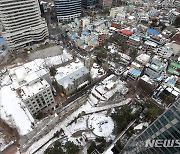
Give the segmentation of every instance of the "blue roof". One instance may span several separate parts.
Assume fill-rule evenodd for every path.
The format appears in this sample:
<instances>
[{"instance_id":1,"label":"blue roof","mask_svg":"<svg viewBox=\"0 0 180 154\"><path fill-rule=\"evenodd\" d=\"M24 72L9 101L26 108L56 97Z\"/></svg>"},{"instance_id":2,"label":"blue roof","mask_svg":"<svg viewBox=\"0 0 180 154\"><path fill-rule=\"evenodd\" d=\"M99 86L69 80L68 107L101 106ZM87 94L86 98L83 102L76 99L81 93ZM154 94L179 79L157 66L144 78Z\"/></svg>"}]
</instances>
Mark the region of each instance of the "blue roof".
<instances>
[{"instance_id":1,"label":"blue roof","mask_svg":"<svg viewBox=\"0 0 180 154\"><path fill-rule=\"evenodd\" d=\"M169 20L161 20L161 22L167 23L171 23L170 22Z\"/></svg>"},{"instance_id":2,"label":"blue roof","mask_svg":"<svg viewBox=\"0 0 180 154\"><path fill-rule=\"evenodd\" d=\"M95 38L93 38L90 40L94 43L97 43L99 41Z\"/></svg>"},{"instance_id":3,"label":"blue roof","mask_svg":"<svg viewBox=\"0 0 180 154\"><path fill-rule=\"evenodd\" d=\"M129 37L136 40L139 40L140 42L140 37L134 34Z\"/></svg>"},{"instance_id":4,"label":"blue roof","mask_svg":"<svg viewBox=\"0 0 180 154\"><path fill-rule=\"evenodd\" d=\"M89 35L89 33L85 31L83 31L82 34L85 35Z\"/></svg>"},{"instance_id":5,"label":"blue roof","mask_svg":"<svg viewBox=\"0 0 180 154\"><path fill-rule=\"evenodd\" d=\"M176 83L176 81L172 79L169 79L168 82L172 83L174 86Z\"/></svg>"},{"instance_id":6,"label":"blue roof","mask_svg":"<svg viewBox=\"0 0 180 154\"><path fill-rule=\"evenodd\" d=\"M1 37L0 38L0 42L5 42L5 39Z\"/></svg>"},{"instance_id":7,"label":"blue roof","mask_svg":"<svg viewBox=\"0 0 180 154\"><path fill-rule=\"evenodd\" d=\"M88 30L92 31L94 29L92 27L88 27Z\"/></svg>"},{"instance_id":8,"label":"blue roof","mask_svg":"<svg viewBox=\"0 0 180 154\"><path fill-rule=\"evenodd\" d=\"M158 74L154 77L157 79L161 77L161 74Z\"/></svg>"},{"instance_id":9,"label":"blue roof","mask_svg":"<svg viewBox=\"0 0 180 154\"><path fill-rule=\"evenodd\" d=\"M156 30L151 28L149 28L148 27L147 32L152 35L156 35L160 33Z\"/></svg>"},{"instance_id":10,"label":"blue roof","mask_svg":"<svg viewBox=\"0 0 180 154\"><path fill-rule=\"evenodd\" d=\"M137 76L140 76L141 72L141 71L138 70L133 68L131 68L130 67L129 72Z\"/></svg>"},{"instance_id":11,"label":"blue roof","mask_svg":"<svg viewBox=\"0 0 180 154\"><path fill-rule=\"evenodd\" d=\"M72 34L71 37L73 39L74 39L78 36L76 34Z\"/></svg>"}]
</instances>

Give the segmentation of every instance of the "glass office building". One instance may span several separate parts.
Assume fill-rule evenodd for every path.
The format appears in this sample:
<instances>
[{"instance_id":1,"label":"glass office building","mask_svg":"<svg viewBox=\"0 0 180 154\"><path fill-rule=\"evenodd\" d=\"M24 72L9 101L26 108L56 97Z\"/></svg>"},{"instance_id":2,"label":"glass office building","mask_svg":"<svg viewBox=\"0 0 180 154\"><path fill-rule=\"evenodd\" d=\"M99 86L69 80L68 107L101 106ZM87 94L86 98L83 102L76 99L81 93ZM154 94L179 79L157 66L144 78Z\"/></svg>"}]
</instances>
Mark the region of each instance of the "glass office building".
<instances>
[{"instance_id":1,"label":"glass office building","mask_svg":"<svg viewBox=\"0 0 180 154\"><path fill-rule=\"evenodd\" d=\"M178 144L174 143L174 142L178 140L180 141L180 97L176 102L172 104L170 108L168 109L157 119L146 129L139 135L130 139L126 145L123 150L123 153L128 154L160 154L179 154L180 152L180 148ZM147 140L151 141L156 140L154 141L159 140L164 143L166 143L159 147L155 146L146 146ZM169 140L169 147L167 147L168 140Z\"/></svg>"}]
</instances>

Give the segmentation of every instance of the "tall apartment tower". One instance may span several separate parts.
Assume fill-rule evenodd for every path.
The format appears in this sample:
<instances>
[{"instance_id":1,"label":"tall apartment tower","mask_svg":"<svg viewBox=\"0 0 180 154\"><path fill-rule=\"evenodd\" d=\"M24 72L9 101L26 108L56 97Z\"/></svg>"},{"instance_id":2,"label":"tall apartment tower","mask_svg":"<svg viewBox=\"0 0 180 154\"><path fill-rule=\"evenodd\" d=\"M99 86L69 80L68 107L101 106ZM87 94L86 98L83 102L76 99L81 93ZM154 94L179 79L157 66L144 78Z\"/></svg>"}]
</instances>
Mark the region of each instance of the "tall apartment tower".
<instances>
[{"instance_id":1,"label":"tall apartment tower","mask_svg":"<svg viewBox=\"0 0 180 154\"><path fill-rule=\"evenodd\" d=\"M73 20L75 18L79 17L81 14L81 0L55 0L55 5L57 16L58 22L63 22Z\"/></svg>"},{"instance_id":2,"label":"tall apartment tower","mask_svg":"<svg viewBox=\"0 0 180 154\"><path fill-rule=\"evenodd\" d=\"M97 5L98 1L99 0L82 0L82 7L87 8L85 9L90 9L95 7Z\"/></svg>"},{"instance_id":3,"label":"tall apartment tower","mask_svg":"<svg viewBox=\"0 0 180 154\"><path fill-rule=\"evenodd\" d=\"M112 0L99 0L99 7L103 9L110 9L112 5Z\"/></svg>"},{"instance_id":4,"label":"tall apartment tower","mask_svg":"<svg viewBox=\"0 0 180 154\"><path fill-rule=\"evenodd\" d=\"M37 42L44 40L49 35L48 32L47 25L44 18L42 20L38 1L39 0L0 0L0 21L2 25L3 30L1 35L5 38L8 45L11 50L17 49L30 44L30 43Z\"/></svg>"},{"instance_id":5,"label":"tall apartment tower","mask_svg":"<svg viewBox=\"0 0 180 154\"><path fill-rule=\"evenodd\" d=\"M170 108L168 109L157 119L146 129L139 135L136 137L131 138L124 148L122 153L129 154L140 154L138 153L145 154L172 154L179 154L180 150L180 97L176 102L172 104ZM147 145L147 141L151 141L148 143Z\"/></svg>"}]
</instances>

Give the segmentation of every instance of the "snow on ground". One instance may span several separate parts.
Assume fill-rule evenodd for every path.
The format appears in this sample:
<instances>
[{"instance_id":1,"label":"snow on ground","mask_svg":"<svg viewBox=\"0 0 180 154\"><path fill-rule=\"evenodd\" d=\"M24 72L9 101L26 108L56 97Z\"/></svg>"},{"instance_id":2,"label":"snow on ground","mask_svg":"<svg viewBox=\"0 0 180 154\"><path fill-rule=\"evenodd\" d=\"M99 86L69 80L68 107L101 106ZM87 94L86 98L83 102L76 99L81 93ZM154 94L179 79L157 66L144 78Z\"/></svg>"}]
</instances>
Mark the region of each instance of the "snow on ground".
<instances>
[{"instance_id":1,"label":"snow on ground","mask_svg":"<svg viewBox=\"0 0 180 154\"><path fill-rule=\"evenodd\" d=\"M98 99L96 98L91 94L89 95L89 99L92 103L93 101L93 104L97 104L98 103Z\"/></svg>"},{"instance_id":2,"label":"snow on ground","mask_svg":"<svg viewBox=\"0 0 180 154\"><path fill-rule=\"evenodd\" d=\"M56 138L53 139L47 143L44 147L41 148L43 149L41 149L35 153L38 154L43 154L46 149L58 139Z\"/></svg>"},{"instance_id":3,"label":"snow on ground","mask_svg":"<svg viewBox=\"0 0 180 154\"><path fill-rule=\"evenodd\" d=\"M28 148L27 153L31 153L41 146L42 145L49 139L50 139L57 130L63 129L68 138L76 144L78 144L76 140L71 135L77 131L87 128L86 123L86 119L84 115L83 118L79 118L77 121L77 123L73 123L72 125L68 126L69 123L83 111L88 112L96 109L94 106L94 109L89 101L97 101L97 100L91 93L90 96L87 102L76 111L66 118L61 122L52 130L46 135L44 136L43 137ZM112 131L114 126L114 124L111 118L109 117L107 117L101 113L101 115L97 114L93 114L98 116L95 118L97 118L97 120L95 121L90 121L93 122L92 127L95 127L94 133L95 133L100 136L104 136L107 137L111 136ZM77 61L72 63L71 63L69 67L65 72L71 72L73 67L74 68L76 68L79 66L83 65L81 62ZM84 135L88 137L86 138L94 138L93 134L86 131ZM106 82L110 80L112 76L107 78L106 78L103 83L105 84ZM64 70L65 67L62 67L58 68L58 71L60 71ZM120 105L126 104L126 102L124 102ZM109 104L108 108L112 107ZM102 118L99 118L97 117L101 117ZM43 151L44 147L41 152ZM107 121L108 123L105 122ZM104 125L103 123L104 121ZM100 125L101 123L101 127ZM102 133L101 131L102 129Z\"/></svg>"},{"instance_id":4,"label":"snow on ground","mask_svg":"<svg viewBox=\"0 0 180 154\"><path fill-rule=\"evenodd\" d=\"M77 118L77 122L72 124L73 125L68 126L68 128L71 133L72 134L78 131L85 130L89 129L87 127L87 122L88 116L84 116L82 117L78 119Z\"/></svg>"},{"instance_id":5,"label":"snow on ground","mask_svg":"<svg viewBox=\"0 0 180 154\"><path fill-rule=\"evenodd\" d=\"M3 134L0 132L0 151L4 150L6 145L6 143L5 143Z\"/></svg>"},{"instance_id":6,"label":"snow on ground","mask_svg":"<svg viewBox=\"0 0 180 154\"><path fill-rule=\"evenodd\" d=\"M93 129L93 133L98 136L105 137L106 137L110 136L113 131L114 127L114 123L112 119L109 117L104 116L106 115L100 114L94 114L90 116L88 120L88 127L91 129Z\"/></svg>"},{"instance_id":7,"label":"snow on ground","mask_svg":"<svg viewBox=\"0 0 180 154\"><path fill-rule=\"evenodd\" d=\"M112 45L108 46L108 50L109 49L111 53L116 53L117 51L116 47L115 47L113 43Z\"/></svg>"},{"instance_id":8,"label":"snow on ground","mask_svg":"<svg viewBox=\"0 0 180 154\"><path fill-rule=\"evenodd\" d=\"M72 121L76 116L77 118L77 115L83 111L90 110L91 106L89 103L84 104L86 105L81 106L78 110L74 112L68 117L60 123L52 130L46 135L44 136L39 140L29 147L27 151L25 152L28 153L32 153L41 146L48 140L52 137L55 132L60 130L61 128L63 129L65 134L68 136L69 140L75 142L73 143L78 144L76 140L73 138L72 137L71 135L73 135L69 132L71 131L70 128L67 127L68 123ZM43 148L44 150L46 149L44 148Z\"/></svg>"},{"instance_id":9,"label":"snow on ground","mask_svg":"<svg viewBox=\"0 0 180 154\"><path fill-rule=\"evenodd\" d=\"M91 69L90 73L92 78L92 79L101 78L104 74L105 76L105 71L101 68L103 67L101 67L95 63L94 63L92 68Z\"/></svg>"},{"instance_id":10,"label":"snow on ground","mask_svg":"<svg viewBox=\"0 0 180 154\"><path fill-rule=\"evenodd\" d=\"M144 126L145 127L148 127L149 124L146 122L142 123L141 123L134 127L134 130L142 130Z\"/></svg>"},{"instance_id":11,"label":"snow on ground","mask_svg":"<svg viewBox=\"0 0 180 154\"><path fill-rule=\"evenodd\" d=\"M70 54L64 49L62 54L57 56L45 58L46 65L51 66L58 65L66 62L73 59L72 55Z\"/></svg>"},{"instance_id":12,"label":"snow on ground","mask_svg":"<svg viewBox=\"0 0 180 154\"><path fill-rule=\"evenodd\" d=\"M16 92L11 90L10 86L5 86L1 88L0 93L0 114L1 118L5 120L8 124L18 128L19 133L22 135L26 134L33 129L31 127L31 122L34 122L34 120L32 116L31 115L28 110L20 99L17 95Z\"/></svg>"},{"instance_id":13,"label":"snow on ground","mask_svg":"<svg viewBox=\"0 0 180 154\"><path fill-rule=\"evenodd\" d=\"M6 75L2 78L1 82L1 86L5 86L11 84L11 80L9 76L7 75Z\"/></svg>"},{"instance_id":14,"label":"snow on ground","mask_svg":"<svg viewBox=\"0 0 180 154\"><path fill-rule=\"evenodd\" d=\"M76 121L78 122L69 126L68 125L69 123L83 111L87 112L88 111L95 111L95 106L94 109L88 101L76 111L74 112L57 125L56 125L54 129L50 131L47 135L44 136L39 140L29 147L26 153L32 153L42 145L53 136L54 133L58 130L63 129L65 134L69 139L69 140L75 142L73 143L78 144L76 140L72 137L72 133L81 129L81 130L87 127L86 125L85 127L86 122L85 122L87 118L83 118ZM114 125L114 124L111 118L109 117L107 117L101 113L102 114L92 114L98 116L95 118L99 119L94 121L91 120L91 122L93 122L92 126L96 128L94 133L96 133L100 135L100 136L103 135L106 137L111 137L111 139L114 139L114 136L111 135ZM96 137L90 132L84 132L83 135L89 139L93 139ZM44 147L40 150L39 154L43 152L52 142L49 143ZM102 124L101 128L98 127L99 124L97 123L102 123L104 122L104 124ZM109 108L112 106L110 105L107 107ZM106 124L106 119L109 122L107 123ZM100 130L102 127L102 132L100 132ZM100 117L102 118L97 118ZM85 117L84 115L83 117Z\"/></svg>"}]
</instances>

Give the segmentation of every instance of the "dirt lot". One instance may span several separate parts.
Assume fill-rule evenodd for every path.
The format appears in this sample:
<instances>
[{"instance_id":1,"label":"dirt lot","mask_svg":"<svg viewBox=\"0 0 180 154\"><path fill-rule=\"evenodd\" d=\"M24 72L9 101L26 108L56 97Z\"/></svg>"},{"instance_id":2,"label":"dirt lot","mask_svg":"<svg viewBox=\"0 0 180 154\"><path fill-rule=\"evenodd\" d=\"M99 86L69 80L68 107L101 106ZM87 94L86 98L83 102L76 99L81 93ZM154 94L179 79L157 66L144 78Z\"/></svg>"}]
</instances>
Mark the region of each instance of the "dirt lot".
<instances>
[{"instance_id":1,"label":"dirt lot","mask_svg":"<svg viewBox=\"0 0 180 154\"><path fill-rule=\"evenodd\" d=\"M8 125L5 121L0 118L0 132L5 136L5 140L7 144L11 141L15 141L15 145L19 145L18 144L20 137L16 128L13 128Z\"/></svg>"}]
</instances>

